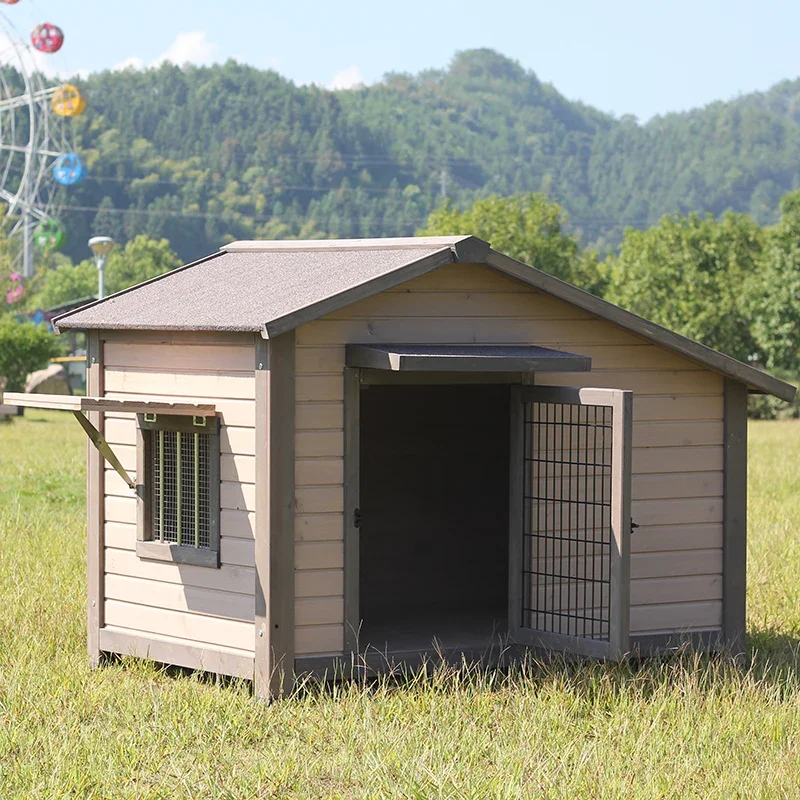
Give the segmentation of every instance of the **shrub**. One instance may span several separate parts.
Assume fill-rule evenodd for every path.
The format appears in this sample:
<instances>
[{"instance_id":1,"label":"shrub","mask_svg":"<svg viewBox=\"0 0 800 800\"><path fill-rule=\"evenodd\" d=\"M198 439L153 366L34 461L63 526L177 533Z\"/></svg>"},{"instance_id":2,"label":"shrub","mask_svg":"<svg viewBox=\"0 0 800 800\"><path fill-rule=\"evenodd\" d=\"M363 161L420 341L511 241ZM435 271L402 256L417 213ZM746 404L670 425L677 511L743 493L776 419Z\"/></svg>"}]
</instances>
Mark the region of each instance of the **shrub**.
<instances>
[{"instance_id":1,"label":"shrub","mask_svg":"<svg viewBox=\"0 0 800 800\"><path fill-rule=\"evenodd\" d=\"M56 336L46 328L29 322L19 322L8 318L0 321L0 381L5 380L4 391L15 392L24 391L27 374L47 366L48 360L58 354L59 350Z\"/></svg>"}]
</instances>

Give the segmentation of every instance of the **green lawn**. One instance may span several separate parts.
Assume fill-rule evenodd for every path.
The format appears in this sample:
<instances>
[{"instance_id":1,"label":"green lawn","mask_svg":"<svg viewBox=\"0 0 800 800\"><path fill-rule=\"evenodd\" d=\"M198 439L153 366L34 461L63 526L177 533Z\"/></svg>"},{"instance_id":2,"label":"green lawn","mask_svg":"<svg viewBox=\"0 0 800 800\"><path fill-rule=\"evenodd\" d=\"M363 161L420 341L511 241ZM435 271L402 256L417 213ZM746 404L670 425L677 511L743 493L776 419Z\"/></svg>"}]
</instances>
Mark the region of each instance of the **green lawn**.
<instances>
[{"instance_id":1,"label":"green lawn","mask_svg":"<svg viewBox=\"0 0 800 800\"><path fill-rule=\"evenodd\" d=\"M286 701L265 707L252 699L247 684L221 685L192 676L163 674L151 665L132 660L91 672L85 657L84 439L72 416L29 410L24 418L0 426L0 798L62 798L494 798L768 798L800 796L800 542L800 423L770 422L751 424L749 592L749 635L754 657L747 670L717 659L688 656L621 667L590 663L530 667L513 675L440 673L402 686L386 682L370 687L309 688Z\"/></svg>"}]
</instances>

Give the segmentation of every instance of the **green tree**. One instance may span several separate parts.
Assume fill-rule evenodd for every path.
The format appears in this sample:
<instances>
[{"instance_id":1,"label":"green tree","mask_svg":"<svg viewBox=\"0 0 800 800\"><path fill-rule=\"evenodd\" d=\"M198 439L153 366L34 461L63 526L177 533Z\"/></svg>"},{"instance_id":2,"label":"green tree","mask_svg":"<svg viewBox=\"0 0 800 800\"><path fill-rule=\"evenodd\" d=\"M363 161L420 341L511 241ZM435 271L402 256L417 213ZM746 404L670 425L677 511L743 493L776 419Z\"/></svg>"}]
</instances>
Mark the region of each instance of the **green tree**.
<instances>
[{"instance_id":1,"label":"green tree","mask_svg":"<svg viewBox=\"0 0 800 800\"><path fill-rule=\"evenodd\" d=\"M25 306L28 311L34 311L38 309L49 309L78 299L95 296L97 292L98 285L97 270L94 262L87 261L77 265L63 264L54 269L41 271L35 276L34 293L26 299Z\"/></svg>"},{"instance_id":2,"label":"green tree","mask_svg":"<svg viewBox=\"0 0 800 800\"><path fill-rule=\"evenodd\" d=\"M580 256L578 239L564 231L565 217L562 207L541 194L531 193L508 197L493 196L477 200L465 211L459 210L449 201L429 215L426 227L416 233L421 236L472 234L490 242L494 248L533 267L594 292L598 292L603 283L600 264L591 254L584 258Z\"/></svg>"},{"instance_id":3,"label":"green tree","mask_svg":"<svg viewBox=\"0 0 800 800\"><path fill-rule=\"evenodd\" d=\"M781 202L781 220L775 227L767 229L762 270L755 280L750 296L753 320L752 330L760 356L767 368L789 370L796 375L800 369L800 191L795 191L785 196Z\"/></svg>"},{"instance_id":4,"label":"green tree","mask_svg":"<svg viewBox=\"0 0 800 800\"><path fill-rule=\"evenodd\" d=\"M109 255L106 270L106 285L108 294L116 292L158 276L181 265L181 261L171 248L168 240L164 239L155 240L143 235L138 235L121 249L116 249Z\"/></svg>"},{"instance_id":5,"label":"green tree","mask_svg":"<svg viewBox=\"0 0 800 800\"><path fill-rule=\"evenodd\" d=\"M15 392L24 391L27 374L45 367L50 359L58 354L59 346L55 335L45 327L28 322L18 322L8 317L0 320L0 382L5 384L4 391Z\"/></svg>"},{"instance_id":6,"label":"green tree","mask_svg":"<svg viewBox=\"0 0 800 800\"><path fill-rule=\"evenodd\" d=\"M609 284L606 299L673 330L742 360L746 360L755 353L756 347L751 331L751 292L759 271L764 242L764 233L752 219L744 215L728 213L719 222L712 217L693 214L686 217L665 216L659 225L644 231L627 229L619 254L607 261Z\"/></svg>"}]
</instances>

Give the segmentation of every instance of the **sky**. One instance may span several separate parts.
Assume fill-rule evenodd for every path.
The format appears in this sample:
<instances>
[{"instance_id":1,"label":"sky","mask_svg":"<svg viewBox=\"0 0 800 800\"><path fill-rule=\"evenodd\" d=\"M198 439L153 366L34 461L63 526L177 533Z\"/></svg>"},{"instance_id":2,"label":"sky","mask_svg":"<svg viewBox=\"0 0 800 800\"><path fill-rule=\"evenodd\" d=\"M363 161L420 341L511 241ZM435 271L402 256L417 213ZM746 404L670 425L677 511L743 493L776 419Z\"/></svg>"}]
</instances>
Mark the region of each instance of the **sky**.
<instances>
[{"instance_id":1,"label":"sky","mask_svg":"<svg viewBox=\"0 0 800 800\"><path fill-rule=\"evenodd\" d=\"M343 88L376 82L387 72L416 72L429 68L445 68L456 51L489 46L518 61L571 100L579 100L615 115L632 114L644 122L655 115L687 109L765 89L782 80L800 77L800 3L795 0L673 0L669 4L648 0L492 0L405 0L401 3L355 0L344 2L248 0L20 0L16 5L2 6L5 35L0 31L0 58L7 57L11 25L27 42L30 29L38 22L49 21L63 28L66 40L60 53L50 56L37 55L37 63L49 73L65 75L125 67L144 68L163 62L207 64L232 58L256 67L273 69L297 83Z\"/></svg>"}]
</instances>

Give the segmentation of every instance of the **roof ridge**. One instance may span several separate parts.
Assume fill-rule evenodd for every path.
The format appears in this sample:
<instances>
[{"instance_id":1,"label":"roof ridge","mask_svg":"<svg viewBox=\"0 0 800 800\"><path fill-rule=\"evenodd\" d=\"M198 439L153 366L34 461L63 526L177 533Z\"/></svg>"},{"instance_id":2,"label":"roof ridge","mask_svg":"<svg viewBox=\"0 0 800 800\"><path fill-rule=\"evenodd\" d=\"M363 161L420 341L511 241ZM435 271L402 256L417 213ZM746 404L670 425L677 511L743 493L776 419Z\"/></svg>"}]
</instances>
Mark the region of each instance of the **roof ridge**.
<instances>
[{"instance_id":1,"label":"roof ridge","mask_svg":"<svg viewBox=\"0 0 800 800\"><path fill-rule=\"evenodd\" d=\"M291 252L324 250L328 252L338 252L354 250L415 249L437 247L451 247L465 240L477 238L468 234L455 236L427 237L412 237L345 239L285 240L239 240L224 245L220 248L220 252Z\"/></svg>"}]
</instances>

